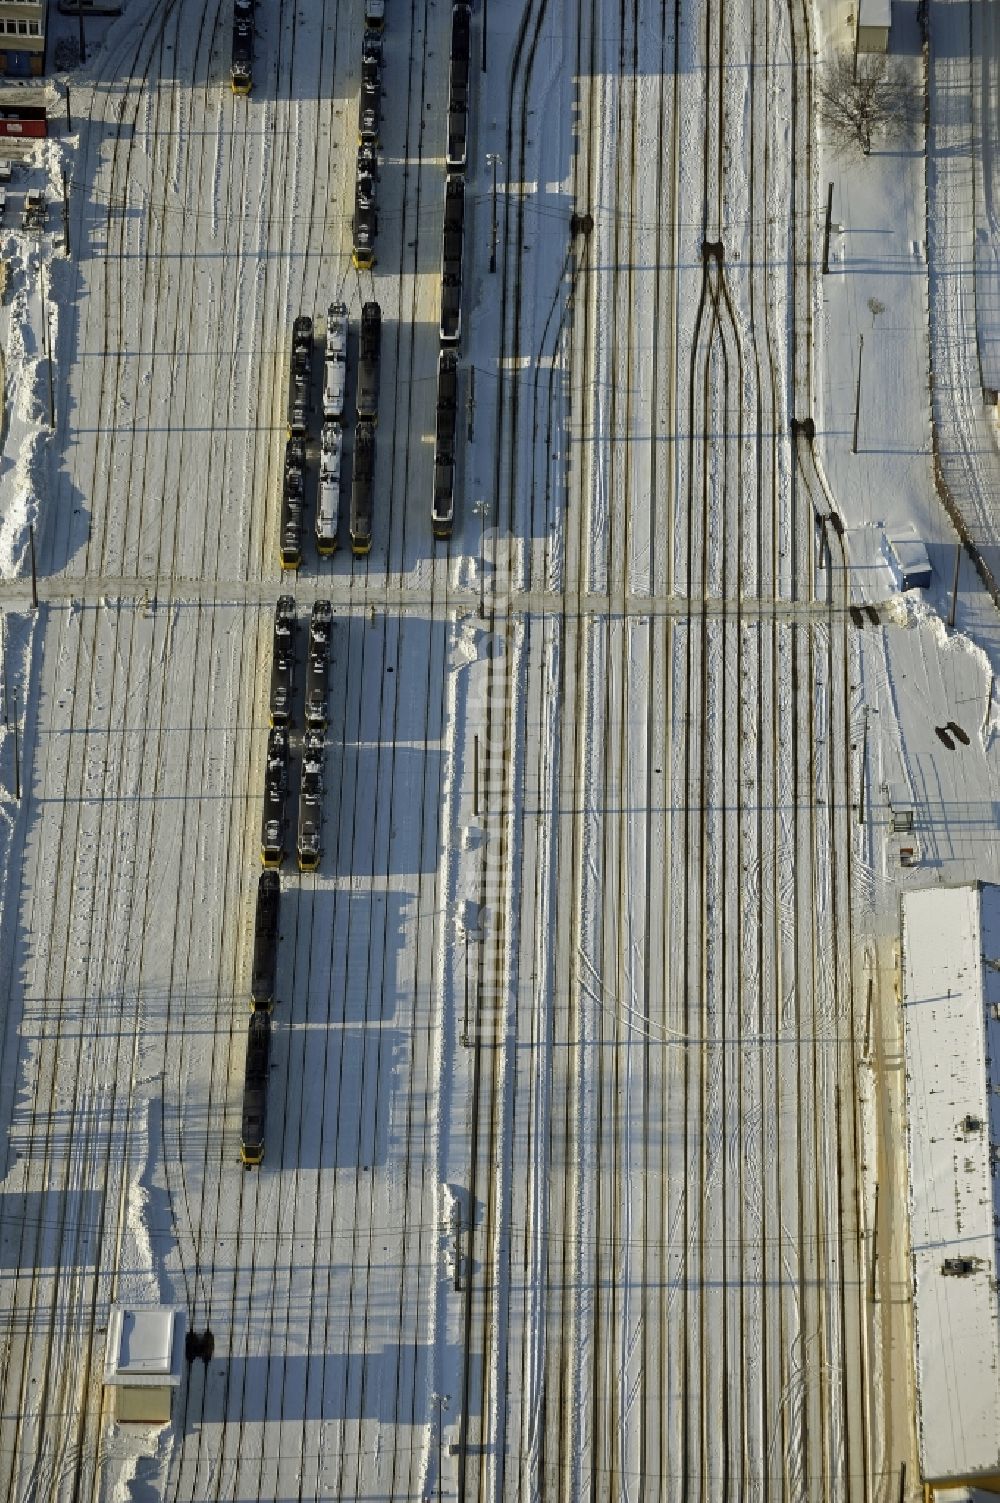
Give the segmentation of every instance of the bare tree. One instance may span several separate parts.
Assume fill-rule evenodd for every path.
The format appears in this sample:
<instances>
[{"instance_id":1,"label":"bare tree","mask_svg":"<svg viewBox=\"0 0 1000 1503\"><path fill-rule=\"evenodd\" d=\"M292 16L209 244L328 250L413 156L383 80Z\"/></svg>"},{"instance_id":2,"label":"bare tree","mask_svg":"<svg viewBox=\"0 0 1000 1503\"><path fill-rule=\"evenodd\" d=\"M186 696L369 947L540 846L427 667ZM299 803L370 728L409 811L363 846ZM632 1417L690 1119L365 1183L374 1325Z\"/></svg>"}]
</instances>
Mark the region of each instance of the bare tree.
<instances>
[{"instance_id":1,"label":"bare tree","mask_svg":"<svg viewBox=\"0 0 1000 1503\"><path fill-rule=\"evenodd\" d=\"M912 116L912 91L904 73L891 65L883 54L859 54L856 58L846 53L837 55L823 70L817 88L819 114L836 148L844 150L858 149L868 156L876 139L892 139L904 135Z\"/></svg>"}]
</instances>

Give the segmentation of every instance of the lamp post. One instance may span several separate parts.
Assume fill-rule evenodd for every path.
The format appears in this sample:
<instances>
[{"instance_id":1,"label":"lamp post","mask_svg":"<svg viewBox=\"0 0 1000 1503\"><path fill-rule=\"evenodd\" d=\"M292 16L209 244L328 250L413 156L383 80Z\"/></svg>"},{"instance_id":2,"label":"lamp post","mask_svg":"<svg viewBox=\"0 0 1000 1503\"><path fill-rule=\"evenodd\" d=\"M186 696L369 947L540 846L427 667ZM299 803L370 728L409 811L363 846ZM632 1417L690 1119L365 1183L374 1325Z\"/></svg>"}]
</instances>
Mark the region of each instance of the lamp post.
<instances>
[{"instance_id":1,"label":"lamp post","mask_svg":"<svg viewBox=\"0 0 1000 1503\"><path fill-rule=\"evenodd\" d=\"M485 531L485 520L490 504L485 498L479 498L473 505L473 510L480 516L481 524L480 554L479 565L480 602L480 616L485 618L484 571Z\"/></svg>"},{"instance_id":2,"label":"lamp post","mask_svg":"<svg viewBox=\"0 0 1000 1503\"><path fill-rule=\"evenodd\" d=\"M492 217L490 263L489 269L492 274L496 272L498 233L497 208L497 167L501 160L498 153L487 153L486 160L492 171Z\"/></svg>"}]
</instances>

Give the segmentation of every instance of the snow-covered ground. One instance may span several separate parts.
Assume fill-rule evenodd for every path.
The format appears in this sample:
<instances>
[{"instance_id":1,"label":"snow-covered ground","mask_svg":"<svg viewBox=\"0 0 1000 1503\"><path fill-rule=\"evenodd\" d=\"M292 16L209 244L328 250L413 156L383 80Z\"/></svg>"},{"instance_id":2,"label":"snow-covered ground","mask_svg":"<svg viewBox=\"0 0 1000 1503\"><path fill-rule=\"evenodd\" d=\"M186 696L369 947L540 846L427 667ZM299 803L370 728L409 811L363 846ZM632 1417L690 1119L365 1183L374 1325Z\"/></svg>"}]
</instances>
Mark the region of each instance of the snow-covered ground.
<instances>
[{"instance_id":1,"label":"snow-covered ground","mask_svg":"<svg viewBox=\"0 0 1000 1503\"><path fill-rule=\"evenodd\" d=\"M928 299L951 275L926 230L922 133L861 163L833 160L813 136L814 60L849 38L847 6L688 5L492 6L475 14L456 537L435 546L429 524L449 7L437 0L389 11L377 267L373 277L349 268L361 6L261 7L250 100L227 88L229 6L132 1L72 80L73 126L38 151L38 181L70 174L70 255L8 229L0 576L10 697L2 744L5 1173L1 1189L0 1493L18 1498L896 1498L901 1459L916 1483L897 1315L868 1295L877 1203L882 1296L906 1284L893 1087L892 942L900 884L996 875L996 612L964 562L955 633L945 629L955 538L933 484ZM240 1108L273 604L290 587L301 610L328 595L335 613L324 859L316 876L284 875L267 1148L260 1171L239 1168ZM276 545L289 326L344 296L354 320L374 289L384 317L374 548L279 576ZM193 1364L163 1433L114 1426L99 1381L111 1301L175 1302L216 1337L213 1361ZM880 558L880 529L910 524L928 541L935 577L923 605L901 597ZM888 833L890 784L913 797L915 866ZM830 275L818 276L826 181L838 224ZM893 38L921 85L917 23L905 16ZM31 611L26 528L36 523L39 610ZM976 428L977 474L996 478L996 452ZM863 424L850 445L862 334ZM50 431L43 327L56 352ZM497 272L489 273L494 170L496 154ZM14 693L22 799L15 801ZM812 416L814 444L789 432Z\"/></svg>"}]
</instances>

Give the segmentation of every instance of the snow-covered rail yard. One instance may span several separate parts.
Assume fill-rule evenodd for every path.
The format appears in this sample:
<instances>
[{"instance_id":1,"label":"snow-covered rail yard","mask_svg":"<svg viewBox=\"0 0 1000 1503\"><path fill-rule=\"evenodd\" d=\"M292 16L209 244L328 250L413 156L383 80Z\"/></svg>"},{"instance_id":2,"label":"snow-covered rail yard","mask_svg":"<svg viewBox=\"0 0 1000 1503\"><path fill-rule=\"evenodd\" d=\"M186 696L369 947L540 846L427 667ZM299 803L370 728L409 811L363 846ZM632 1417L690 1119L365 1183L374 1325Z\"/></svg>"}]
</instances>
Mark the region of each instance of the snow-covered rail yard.
<instances>
[{"instance_id":1,"label":"snow-covered rail yard","mask_svg":"<svg viewBox=\"0 0 1000 1503\"><path fill-rule=\"evenodd\" d=\"M899 890L915 878L887 831L886 785L904 783L923 816L911 858L925 881L996 880L995 610L966 562L956 633L945 632L953 538L931 471L923 146L849 171L822 157L815 122L815 59L845 37L847 6L529 0L473 10L455 534L430 532L451 8L441 0L387 3L375 270L351 265L362 0L258 1L251 96L229 89L231 4L132 0L70 83L74 122L36 149L38 171L70 179L67 256L58 212L41 238L0 230L7 270L0 560L5 692L0 772L3 1183L0 1187L0 1499L819 1500L917 1497L893 927ZM241 1114L274 608L290 592L304 630L314 600L333 605L323 855L316 873L284 861L264 1163L240 1165ZM372 552L352 557L342 488L339 551L320 559L311 530L320 417L313 415L304 568L280 572L278 538L291 322L344 300L353 326L372 297L383 311ZM167 1427L116 1424L101 1374L111 1304L175 1306L215 1338L212 1360L188 1364ZM868 556L864 528L897 519L892 494L931 544L937 585L917 607ZM831 277L820 278L827 167L858 226L899 210L891 299L838 224ZM868 344L866 428L852 447L853 353L881 289L897 322ZM998 473L994 430L963 482L974 537ZM44 340L55 350L50 435Z\"/></svg>"}]
</instances>

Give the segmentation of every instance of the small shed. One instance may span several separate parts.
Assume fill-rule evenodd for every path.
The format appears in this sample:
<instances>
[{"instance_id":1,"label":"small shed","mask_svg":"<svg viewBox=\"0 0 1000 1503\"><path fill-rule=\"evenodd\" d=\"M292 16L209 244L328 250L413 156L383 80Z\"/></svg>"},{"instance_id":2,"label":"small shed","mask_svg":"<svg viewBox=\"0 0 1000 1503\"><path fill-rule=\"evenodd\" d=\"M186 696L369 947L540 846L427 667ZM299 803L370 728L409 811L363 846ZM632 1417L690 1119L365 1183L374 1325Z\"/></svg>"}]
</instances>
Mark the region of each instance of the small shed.
<instances>
[{"instance_id":1,"label":"small shed","mask_svg":"<svg viewBox=\"0 0 1000 1503\"><path fill-rule=\"evenodd\" d=\"M117 1389L115 1410L118 1421L156 1425L170 1422L173 1390L180 1385L184 1347L185 1317L183 1311L168 1307L137 1309L116 1305L111 1308L108 1328L104 1375L104 1384Z\"/></svg>"},{"instance_id":2,"label":"small shed","mask_svg":"<svg viewBox=\"0 0 1000 1503\"><path fill-rule=\"evenodd\" d=\"M888 51L891 20L891 0L860 0L858 12L857 33L857 53L884 53Z\"/></svg>"},{"instance_id":3,"label":"small shed","mask_svg":"<svg viewBox=\"0 0 1000 1503\"><path fill-rule=\"evenodd\" d=\"M932 571L926 546L912 529L906 529L890 534L885 534L883 538L883 553L900 590L906 592L912 589L925 589L930 586Z\"/></svg>"}]
</instances>

